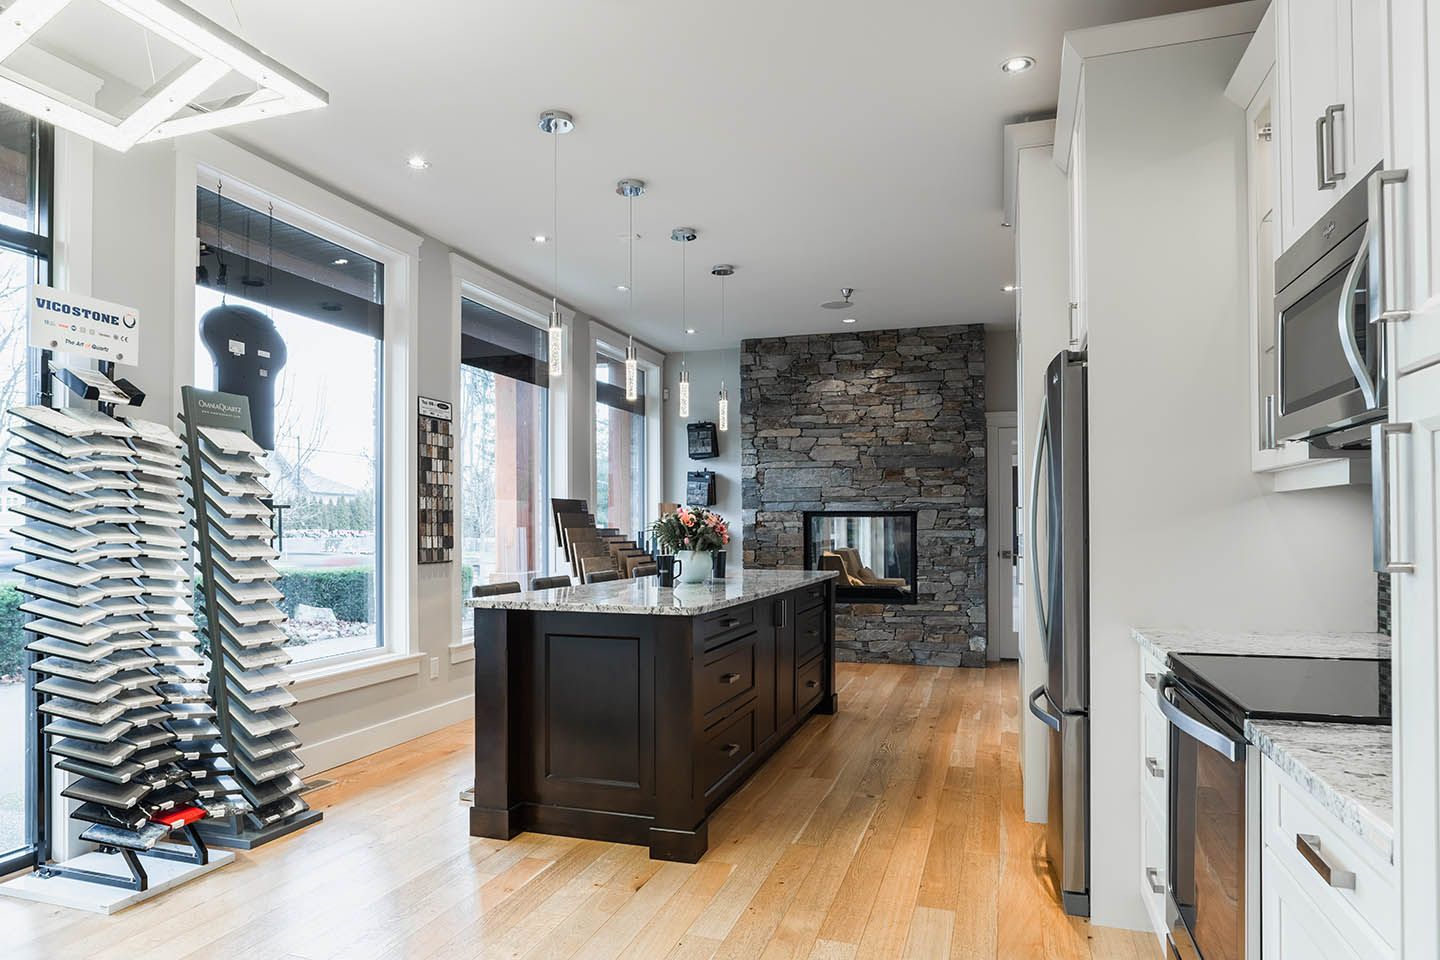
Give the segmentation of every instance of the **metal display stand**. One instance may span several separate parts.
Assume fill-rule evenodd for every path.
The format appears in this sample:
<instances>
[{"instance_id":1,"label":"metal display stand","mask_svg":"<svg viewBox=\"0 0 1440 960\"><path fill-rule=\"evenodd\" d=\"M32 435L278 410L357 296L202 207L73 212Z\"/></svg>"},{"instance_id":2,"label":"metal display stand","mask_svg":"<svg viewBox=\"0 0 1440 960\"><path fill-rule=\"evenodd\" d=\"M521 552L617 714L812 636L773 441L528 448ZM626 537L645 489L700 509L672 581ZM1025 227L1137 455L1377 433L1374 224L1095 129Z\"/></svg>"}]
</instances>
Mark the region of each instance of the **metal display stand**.
<instances>
[{"instance_id":1,"label":"metal display stand","mask_svg":"<svg viewBox=\"0 0 1440 960\"><path fill-rule=\"evenodd\" d=\"M39 405L11 408L9 422L22 521L15 528L24 601L28 700L36 746L27 775L36 845L36 872L9 882L0 893L50 902L84 901L73 882L141 894L151 887L146 861L182 862L200 871L166 870L165 887L228 861L230 854L214 859L194 826L197 818L241 808L238 791L218 735L190 610L179 438L166 426L134 418L116 419L116 407L137 408L144 395L126 380L114 381L113 364L101 363L99 371L55 369L52 351L41 352ZM87 824L79 839L97 844L99 851L62 863L52 862L51 801L55 768L75 775L59 793L71 801L70 818ZM57 379L81 400L100 400L98 411L54 408ZM162 843L178 834L184 845Z\"/></svg>"},{"instance_id":2,"label":"metal display stand","mask_svg":"<svg viewBox=\"0 0 1440 960\"><path fill-rule=\"evenodd\" d=\"M265 451L253 440L248 398L184 386L181 391L186 465L190 489L196 557L212 671L210 682L221 739L233 760L234 776L252 809L227 818L201 822L198 832L215 846L250 849L318 821L323 816L300 799L304 785L296 772L304 765L294 751L301 745L294 731L297 721L287 708L296 701L288 688L293 679L285 667L291 660L280 625L286 617L277 604L284 597L274 584L280 575L270 563L279 556L273 542L271 493L262 481L269 472L260 459Z\"/></svg>"}]
</instances>

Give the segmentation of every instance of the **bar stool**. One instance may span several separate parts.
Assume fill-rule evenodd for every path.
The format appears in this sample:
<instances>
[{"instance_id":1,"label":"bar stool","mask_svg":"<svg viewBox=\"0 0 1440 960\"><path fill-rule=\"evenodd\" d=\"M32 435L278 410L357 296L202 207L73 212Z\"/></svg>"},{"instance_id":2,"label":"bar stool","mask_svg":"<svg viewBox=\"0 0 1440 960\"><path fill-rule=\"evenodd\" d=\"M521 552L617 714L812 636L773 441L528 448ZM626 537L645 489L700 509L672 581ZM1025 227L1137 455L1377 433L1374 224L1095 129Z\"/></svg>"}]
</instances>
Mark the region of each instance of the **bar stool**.
<instances>
[{"instance_id":1,"label":"bar stool","mask_svg":"<svg viewBox=\"0 0 1440 960\"><path fill-rule=\"evenodd\" d=\"M591 584L617 581L621 579L619 572L612 567L609 567L586 573L586 583Z\"/></svg>"},{"instance_id":2,"label":"bar stool","mask_svg":"<svg viewBox=\"0 0 1440 960\"><path fill-rule=\"evenodd\" d=\"M531 590L535 591L565 587L570 587L572 584L571 577L563 575L554 575L556 576L537 577L532 581Z\"/></svg>"},{"instance_id":3,"label":"bar stool","mask_svg":"<svg viewBox=\"0 0 1440 960\"><path fill-rule=\"evenodd\" d=\"M658 575L658 565L652 561L635 564L631 571L631 576L636 579Z\"/></svg>"}]
</instances>

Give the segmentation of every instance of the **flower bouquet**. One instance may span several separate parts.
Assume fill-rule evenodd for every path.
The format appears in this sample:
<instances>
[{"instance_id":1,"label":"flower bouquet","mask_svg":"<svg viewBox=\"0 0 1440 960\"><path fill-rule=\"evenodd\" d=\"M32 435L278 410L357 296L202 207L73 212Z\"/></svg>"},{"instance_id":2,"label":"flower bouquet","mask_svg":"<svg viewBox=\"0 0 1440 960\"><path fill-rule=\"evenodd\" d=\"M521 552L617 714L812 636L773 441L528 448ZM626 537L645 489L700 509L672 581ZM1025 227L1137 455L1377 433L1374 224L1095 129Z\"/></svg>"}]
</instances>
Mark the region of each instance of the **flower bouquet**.
<instances>
[{"instance_id":1,"label":"flower bouquet","mask_svg":"<svg viewBox=\"0 0 1440 960\"><path fill-rule=\"evenodd\" d=\"M701 583L708 577L711 569L711 554L723 550L730 540L728 525L722 516L704 507L682 507L675 512L664 515L652 525L652 531L661 549L676 554L680 564L678 578L681 583Z\"/></svg>"}]
</instances>

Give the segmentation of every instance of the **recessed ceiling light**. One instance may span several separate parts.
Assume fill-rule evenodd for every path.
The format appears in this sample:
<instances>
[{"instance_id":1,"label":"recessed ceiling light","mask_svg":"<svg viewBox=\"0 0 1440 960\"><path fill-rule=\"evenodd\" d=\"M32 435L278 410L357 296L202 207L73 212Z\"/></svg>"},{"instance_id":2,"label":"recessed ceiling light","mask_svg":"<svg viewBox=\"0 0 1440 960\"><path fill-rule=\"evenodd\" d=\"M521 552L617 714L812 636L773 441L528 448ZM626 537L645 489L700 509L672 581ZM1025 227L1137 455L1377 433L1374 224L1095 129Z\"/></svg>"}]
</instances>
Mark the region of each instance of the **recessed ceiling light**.
<instances>
[{"instance_id":1,"label":"recessed ceiling light","mask_svg":"<svg viewBox=\"0 0 1440 960\"><path fill-rule=\"evenodd\" d=\"M629 290L629 288L626 284L622 283L616 285L615 289L619 292L625 292Z\"/></svg>"},{"instance_id":2,"label":"recessed ceiling light","mask_svg":"<svg viewBox=\"0 0 1440 960\"><path fill-rule=\"evenodd\" d=\"M685 332L688 335L694 335L696 331L695 332L695 328L687 328Z\"/></svg>"},{"instance_id":3,"label":"recessed ceiling light","mask_svg":"<svg viewBox=\"0 0 1440 960\"><path fill-rule=\"evenodd\" d=\"M341 257L333 260L331 265L340 266L348 265L350 261L349 262L348 258Z\"/></svg>"},{"instance_id":4,"label":"recessed ceiling light","mask_svg":"<svg viewBox=\"0 0 1440 960\"><path fill-rule=\"evenodd\" d=\"M1014 293L1019 289L1018 285L1012 283L1001 286L1002 292L1007 293Z\"/></svg>"},{"instance_id":5,"label":"recessed ceiling light","mask_svg":"<svg viewBox=\"0 0 1440 960\"><path fill-rule=\"evenodd\" d=\"M546 243L548 239L546 235L541 234L537 234L532 237L533 242L538 244L542 244Z\"/></svg>"},{"instance_id":6,"label":"recessed ceiling light","mask_svg":"<svg viewBox=\"0 0 1440 960\"><path fill-rule=\"evenodd\" d=\"M406 165L412 170L419 171L424 170L429 168L431 164L427 159L419 155L413 155L406 159Z\"/></svg>"},{"instance_id":7,"label":"recessed ceiling light","mask_svg":"<svg viewBox=\"0 0 1440 960\"><path fill-rule=\"evenodd\" d=\"M1033 57L1027 56L1017 56L1005 60L1001 65L1002 71L1009 74L1020 73L1028 70L1034 66L1036 61Z\"/></svg>"},{"instance_id":8,"label":"recessed ceiling light","mask_svg":"<svg viewBox=\"0 0 1440 960\"><path fill-rule=\"evenodd\" d=\"M842 320L843 323L848 324L852 324L857 322L857 318L851 317L847 317Z\"/></svg>"}]
</instances>

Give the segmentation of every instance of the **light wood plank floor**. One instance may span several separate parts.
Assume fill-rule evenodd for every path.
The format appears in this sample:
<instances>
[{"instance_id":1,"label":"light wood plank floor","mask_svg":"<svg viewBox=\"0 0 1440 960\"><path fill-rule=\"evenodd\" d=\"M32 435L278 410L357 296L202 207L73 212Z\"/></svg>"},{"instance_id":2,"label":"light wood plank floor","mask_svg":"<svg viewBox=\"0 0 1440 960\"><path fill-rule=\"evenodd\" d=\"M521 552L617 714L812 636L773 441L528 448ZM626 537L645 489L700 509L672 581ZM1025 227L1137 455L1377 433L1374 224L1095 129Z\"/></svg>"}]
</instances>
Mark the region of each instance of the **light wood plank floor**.
<instances>
[{"instance_id":1,"label":"light wood plank floor","mask_svg":"<svg viewBox=\"0 0 1440 960\"><path fill-rule=\"evenodd\" d=\"M714 815L709 854L695 866L651 861L643 848L529 834L507 843L467 837L467 814L455 795L471 781L470 726L462 724L337 769L337 784L312 795L327 815L321 824L248 854L212 875L111 918L0 899L0 957L199 960L399 960L403 958L619 958L848 960L852 958L1110 960L1151 960L1160 954L1150 936L1095 927L1063 916L1044 877L1042 828L1023 822L1017 753L1018 706L1014 666L977 670L841 664L839 715L814 718Z\"/></svg>"}]
</instances>

